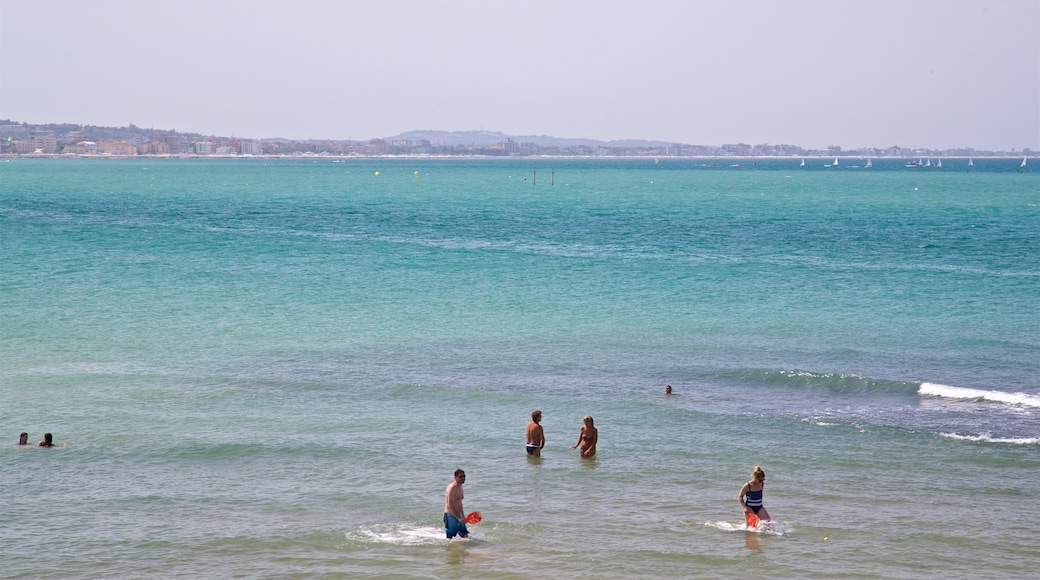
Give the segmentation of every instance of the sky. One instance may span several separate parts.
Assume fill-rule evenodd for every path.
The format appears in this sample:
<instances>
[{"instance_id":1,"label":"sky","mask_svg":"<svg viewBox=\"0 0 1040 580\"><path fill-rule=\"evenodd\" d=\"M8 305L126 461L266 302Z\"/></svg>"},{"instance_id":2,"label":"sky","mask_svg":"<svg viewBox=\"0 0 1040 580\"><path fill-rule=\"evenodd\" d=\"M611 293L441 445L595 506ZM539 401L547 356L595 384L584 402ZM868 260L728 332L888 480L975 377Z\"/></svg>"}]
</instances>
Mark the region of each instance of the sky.
<instances>
[{"instance_id":1,"label":"sky","mask_svg":"<svg viewBox=\"0 0 1040 580\"><path fill-rule=\"evenodd\" d=\"M175 2L0 0L0 118L18 122L129 126L247 138L336 139L364 140L394 136L410 130L486 131L597 140L642 139L701 145L734 143L858 147L976 148L985 150L1040 149L1040 0L878 0L871 2L819 0L555 0L497 1L375 0L286 2L282 0L179 0Z\"/></svg>"}]
</instances>

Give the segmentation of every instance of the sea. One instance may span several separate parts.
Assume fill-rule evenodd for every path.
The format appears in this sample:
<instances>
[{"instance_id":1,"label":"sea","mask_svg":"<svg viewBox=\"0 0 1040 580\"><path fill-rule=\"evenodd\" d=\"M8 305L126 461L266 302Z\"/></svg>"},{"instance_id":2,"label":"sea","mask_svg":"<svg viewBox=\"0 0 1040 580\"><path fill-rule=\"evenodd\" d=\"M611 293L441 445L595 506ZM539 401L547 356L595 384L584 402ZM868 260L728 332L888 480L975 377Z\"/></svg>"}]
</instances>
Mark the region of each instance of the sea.
<instances>
[{"instance_id":1,"label":"sea","mask_svg":"<svg viewBox=\"0 0 1040 580\"><path fill-rule=\"evenodd\" d=\"M69 578L1034 578L1040 556L1040 161L1020 167L1020 159L944 159L941 167L907 167L906 160L810 159L773 159L301 158L0 159L0 539L0 576L6 579ZM468 539L447 540L442 529L444 493L457 467L466 470L464 509L483 513ZM737 494L756 465L766 472L765 505L773 521L748 530ZM534 409L542 410L547 443L540 459L525 455L524 429ZM571 449L587 414L599 430L598 454L587 460ZM57 447L34 446L49 431ZM16 446L20 432L29 432L31 446Z\"/></svg>"}]
</instances>

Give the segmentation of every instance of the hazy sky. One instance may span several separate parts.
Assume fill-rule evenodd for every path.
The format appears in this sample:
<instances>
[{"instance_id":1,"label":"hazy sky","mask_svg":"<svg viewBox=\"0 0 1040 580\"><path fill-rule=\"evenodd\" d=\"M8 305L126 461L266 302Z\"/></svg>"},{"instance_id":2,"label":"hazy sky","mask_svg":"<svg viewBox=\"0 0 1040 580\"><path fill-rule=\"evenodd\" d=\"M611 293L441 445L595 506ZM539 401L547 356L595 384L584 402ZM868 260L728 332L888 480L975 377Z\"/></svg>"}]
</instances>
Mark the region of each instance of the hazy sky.
<instances>
[{"instance_id":1,"label":"hazy sky","mask_svg":"<svg viewBox=\"0 0 1040 580\"><path fill-rule=\"evenodd\" d=\"M896 145L937 148L1040 149L1040 0L902 0L863 2L821 0L697 1L688 0L362 1L183 0L162 2L0 0L0 117L34 124L55 122L164 129L245 137L370 139L417 129L501 131L508 134L603 139L634 138L711 145L736 142L855 147Z\"/></svg>"}]
</instances>

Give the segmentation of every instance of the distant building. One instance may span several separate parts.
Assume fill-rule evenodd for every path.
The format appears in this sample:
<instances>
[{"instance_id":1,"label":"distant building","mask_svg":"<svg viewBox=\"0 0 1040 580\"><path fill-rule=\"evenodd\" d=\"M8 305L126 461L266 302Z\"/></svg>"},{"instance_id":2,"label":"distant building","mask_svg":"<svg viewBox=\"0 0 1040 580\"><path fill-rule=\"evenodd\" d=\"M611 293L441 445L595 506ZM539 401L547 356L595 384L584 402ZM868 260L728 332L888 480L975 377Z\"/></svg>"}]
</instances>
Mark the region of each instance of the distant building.
<instances>
[{"instance_id":1,"label":"distant building","mask_svg":"<svg viewBox=\"0 0 1040 580\"><path fill-rule=\"evenodd\" d=\"M193 144L194 152L198 155L209 155L213 154L213 143L206 141L198 141Z\"/></svg>"},{"instance_id":2,"label":"distant building","mask_svg":"<svg viewBox=\"0 0 1040 580\"><path fill-rule=\"evenodd\" d=\"M180 137L175 135L169 135L162 138L165 143L168 153L181 153L183 150Z\"/></svg>"},{"instance_id":3,"label":"distant building","mask_svg":"<svg viewBox=\"0 0 1040 580\"><path fill-rule=\"evenodd\" d=\"M371 139L365 148L366 153L378 155L386 154L388 150L388 146L385 140L379 139Z\"/></svg>"},{"instance_id":4,"label":"distant building","mask_svg":"<svg viewBox=\"0 0 1040 580\"><path fill-rule=\"evenodd\" d=\"M161 140L155 140L146 142L137 145L137 151L139 155L159 155L166 154L169 152L165 141Z\"/></svg>"},{"instance_id":5,"label":"distant building","mask_svg":"<svg viewBox=\"0 0 1040 580\"><path fill-rule=\"evenodd\" d=\"M741 156L745 157L751 155L752 148L749 144L741 143L736 144L725 144L721 146L721 150L730 155L735 156Z\"/></svg>"},{"instance_id":6,"label":"distant building","mask_svg":"<svg viewBox=\"0 0 1040 580\"><path fill-rule=\"evenodd\" d=\"M104 155L133 156L137 154L137 147L126 141L120 140L104 140L97 143L97 151Z\"/></svg>"},{"instance_id":7,"label":"distant building","mask_svg":"<svg viewBox=\"0 0 1040 580\"><path fill-rule=\"evenodd\" d=\"M261 155L263 151L262 145L259 141L243 140L240 145L241 147L240 152L244 155Z\"/></svg>"},{"instance_id":8,"label":"distant building","mask_svg":"<svg viewBox=\"0 0 1040 580\"><path fill-rule=\"evenodd\" d=\"M41 152L45 154L52 154L57 153L57 142L53 131L38 131L32 136L33 150Z\"/></svg>"},{"instance_id":9,"label":"distant building","mask_svg":"<svg viewBox=\"0 0 1040 580\"><path fill-rule=\"evenodd\" d=\"M80 141L75 143L66 145L63 150L63 154L90 155L96 155L98 151L97 143L90 141Z\"/></svg>"}]
</instances>

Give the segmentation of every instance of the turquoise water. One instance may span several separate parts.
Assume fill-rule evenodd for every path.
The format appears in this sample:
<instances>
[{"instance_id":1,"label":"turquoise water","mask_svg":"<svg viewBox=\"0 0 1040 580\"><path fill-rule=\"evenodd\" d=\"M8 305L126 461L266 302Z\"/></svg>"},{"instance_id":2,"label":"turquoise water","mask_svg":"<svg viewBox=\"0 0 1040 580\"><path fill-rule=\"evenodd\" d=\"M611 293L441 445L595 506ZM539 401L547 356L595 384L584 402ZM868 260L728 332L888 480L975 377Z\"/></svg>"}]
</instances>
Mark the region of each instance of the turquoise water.
<instances>
[{"instance_id":1,"label":"turquoise water","mask_svg":"<svg viewBox=\"0 0 1040 580\"><path fill-rule=\"evenodd\" d=\"M696 160L147 160L11 160L0 163L0 429L12 444L0 447L0 555L5 577L311 577L727 577L746 573L796 577L875 576L917 578L955 569L961 577L1026 577L1040 558L1029 500L1040 493L1040 171L1009 160L946 161L940 170L877 159L872 169L799 167L794 160L743 161L739 169ZM456 466L467 470L465 508L485 514L469 541L445 541L439 529L444 490ZM756 464L767 471L766 505L776 521L771 531L745 532L736 493ZM523 456L523 429L533 408L542 408L548 445L540 461ZM597 459L581 461L571 449L585 413L594 416L601 435ZM46 451L13 446L21 430L37 441L49 430L62 447Z\"/></svg>"}]
</instances>

